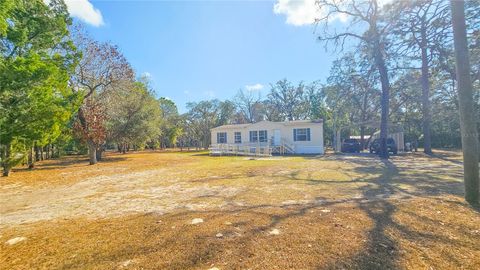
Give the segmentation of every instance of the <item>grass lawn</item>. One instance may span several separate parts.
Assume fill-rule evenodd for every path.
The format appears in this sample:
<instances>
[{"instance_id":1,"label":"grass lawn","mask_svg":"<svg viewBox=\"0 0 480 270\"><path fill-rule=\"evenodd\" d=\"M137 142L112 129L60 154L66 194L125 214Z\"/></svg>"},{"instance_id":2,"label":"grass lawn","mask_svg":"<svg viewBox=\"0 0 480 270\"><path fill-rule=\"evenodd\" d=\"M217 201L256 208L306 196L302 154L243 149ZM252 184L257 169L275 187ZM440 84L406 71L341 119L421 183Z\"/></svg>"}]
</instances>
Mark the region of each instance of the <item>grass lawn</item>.
<instances>
[{"instance_id":1,"label":"grass lawn","mask_svg":"<svg viewBox=\"0 0 480 270\"><path fill-rule=\"evenodd\" d=\"M70 157L40 163L34 171L16 169L11 177L0 179L0 269L480 269L480 212L463 202L462 166L460 152L439 151L433 157L419 153L397 156L386 162L370 155L327 155L319 157L279 157L252 159L241 157L210 157L204 153L163 153L147 152L127 154L108 154L105 162L90 167L85 157ZM22 241L12 244L14 238Z\"/></svg>"}]
</instances>

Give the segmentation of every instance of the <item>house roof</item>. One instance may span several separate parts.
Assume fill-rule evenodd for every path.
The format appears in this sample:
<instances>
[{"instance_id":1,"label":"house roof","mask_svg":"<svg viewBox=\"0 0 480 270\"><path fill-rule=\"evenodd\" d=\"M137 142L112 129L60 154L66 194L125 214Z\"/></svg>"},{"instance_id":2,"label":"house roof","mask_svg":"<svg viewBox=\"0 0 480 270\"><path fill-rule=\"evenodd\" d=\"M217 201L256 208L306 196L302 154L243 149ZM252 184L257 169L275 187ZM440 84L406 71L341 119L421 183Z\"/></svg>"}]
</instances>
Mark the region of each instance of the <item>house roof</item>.
<instances>
[{"instance_id":1,"label":"house roof","mask_svg":"<svg viewBox=\"0 0 480 270\"><path fill-rule=\"evenodd\" d=\"M253 124L230 124L228 125L224 125L213 128L212 129L229 128L243 128L251 125Z\"/></svg>"},{"instance_id":2,"label":"house roof","mask_svg":"<svg viewBox=\"0 0 480 270\"><path fill-rule=\"evenodd\" d=\"M232 124L219 126L211 129L211 130L220 129L233 129L244 128L255 125L259 125L262 123L274 123L288 125L292 125L310 123L323 123L323 119L320 119L316 120L302 120L288 121L280 122L266 121L266 120L254 123L244 124Z\"/></svg>"}]
</instances>

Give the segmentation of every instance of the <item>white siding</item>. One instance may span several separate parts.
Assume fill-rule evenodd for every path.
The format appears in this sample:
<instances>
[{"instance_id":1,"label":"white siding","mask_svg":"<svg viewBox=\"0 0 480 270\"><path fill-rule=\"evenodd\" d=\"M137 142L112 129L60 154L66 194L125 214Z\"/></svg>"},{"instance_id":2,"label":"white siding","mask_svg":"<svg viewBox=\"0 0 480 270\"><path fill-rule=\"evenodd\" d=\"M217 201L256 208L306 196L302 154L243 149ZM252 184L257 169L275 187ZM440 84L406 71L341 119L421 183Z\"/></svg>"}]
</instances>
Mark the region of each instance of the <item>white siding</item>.
<instances>
[{"instance_id":1,"label":"white siding","mask_svg":"<svg viewBox=\"0 0 480 270\"><path fill-rule=\"evenodd\" d=\"M234 132L241 132L242 144L247 144L254 143L249 141L250 137L248 132L252 131L267 130L268 144L273 140L274 130L276 129L280 130L282 139L287 143L293 146L296 154L324 154L323 131L323 123L318 123L302 121L282 122L276 122L263 121L249 125L237 127L234 124L226 127L219 127L211 130L211 134L212 144L217 144L217 132L227 132L227 144L234 144ZM310 128L310 141L294 141L293 130L297 128ZM265 145L266 143L255 142L255 144Z\"/></svg>"}]
</instances>

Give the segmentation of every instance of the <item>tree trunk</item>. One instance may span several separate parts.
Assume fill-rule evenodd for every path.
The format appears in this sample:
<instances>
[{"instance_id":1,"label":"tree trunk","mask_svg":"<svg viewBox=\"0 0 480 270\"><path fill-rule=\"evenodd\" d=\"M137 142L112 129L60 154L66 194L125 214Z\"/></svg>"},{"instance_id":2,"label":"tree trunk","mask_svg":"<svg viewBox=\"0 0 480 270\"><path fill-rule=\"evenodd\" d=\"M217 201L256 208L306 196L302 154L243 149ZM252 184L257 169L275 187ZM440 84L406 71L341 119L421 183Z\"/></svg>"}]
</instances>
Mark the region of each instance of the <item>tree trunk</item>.
<instances>
[{"instance_id":1,"label":"tree trunk","mask_svg":"<svg viewBox=\"0 0 480 270\"><path fill-rule=\"evenodd\" d=\"M424 153L428 154L432 154L431 143L431 131L430 124L431 120L430 111L430 95L429 74L428 57L426 35L426 28L425 23L422 23L421 32L421 59L422 63L421 72L422 98L423 127L424 143Z\"/></svg>"},{"instance_id":2,"label":"tree trunk","mask_svg":"<svg viewBox=\"0 0 480 270\"><path fill-rule=\"evenodd\" d=\"M35 145L35 161L40 161L40 151L39 146Z\"/></svg>"},{"instance_id":3,"label":"tree trunk","mask_svg":"<svg viewBox=\"0 0 480 270\"><path fill-rule=\"evenodd\" d=\"M361 142L361 150L363 151L365 148L365 137L364 139L365 133L365 126L362 125L360 128Z\"/></svg>"},{"instance_id":4,"label":"tree trunk","mask_svg":"<svg viewBox=\"0 0 480 270\"><path fill-rule=\"evenodd\" d=\"M87 143L89 156L89 161L90 165L93 165L97 163L97 159L96 146L92 139L87 139ZM78 118L83 129L85 130L87 129L87 125L86 121L82 107L81 106L78 112Z\"/></svg>"},{"instance_id":5,"label":"tree trunk","mask_svg":"<svg viewBox=\"0 0 480 270\"><path fill-rule=\"evenodd\" d=\"M28 167L29 169L33 169L35 165L34 152L34 147L32 147L34 146L30 147L28 158Z\"/></svg>"},{"instance_id":6,"label":"tree trunk","mask_svg":"<svg viewBox=\"0 0 480 270\"><path fill-rule=\"evenodd\" d=\"M103 150L103 146L99 146L96 150L96 157L97 161L101 161L102 159Z\"/></svg>"},{"instance_id":7,"label":"tree trunk","mask_svg":"<svg viewBox=\"0 0 480 270\"><path fill-rule=\"evenodd\" d=\"M456 69L458 85L457 84L458 93L460 118L461 136L463 155L464 173L465 193L465 197L468 202L472 204L478 204L480 200L480 183L478 157L479 147L478 136L475 118L475 110L473 104L473 91L472 82L470 76L470 68L468 46L466 33L464 1L455 0L451 0L452 21L454 36L454 42L456 65Z\"/></svg>"},{"instance_id":8,"label":"tree trunk","mask_svg":"<svg viewBox=\"0 0 480 270\"><path fill-rule=\"evenodd\" d=\"M89 140L87 142L88 147L89 161L90 166L91 165L93 165L97 163L96 151L96 147L93 141Z\"/></svg>"},{"instance_id":9,"label":"tree trunk","mask_svg":"<svg viewBox=\"0 0 480 270\"><path fill-rule=\"evenodd\" d=\"M59 145L52 145L52 153L54 158L59 158L61 157L61 153Z\"/></svg>"},{"instance_id":10,"label":"tree trunk","mask_svg":"<svg viewBox=\"0 0 480 270\"><path fill-rule=\"evenodd\" d=\"M4 177L8 177L10 173L11 169L10 163L11 151L11 146L10 144L6 144L2 152L2 159L3 175Z\"/></svg>"},{"instance_id":11,"label":"tree trunk","mask_svg":"<svg viewBox=\"0 0 480 270\"><path fill-rule=\"evenodd\" d=\"M387 68L385 62L383 54L383 50L380 45L380 43L377 39L376 46L373 46L376 66L379 71L382 91L381 98L381 112L380 135L380 151L379 155L381 158L388 159L389 155L387 147L388 127L389 105L390 92L390 88Z\"/></svg>"}]
</instances>

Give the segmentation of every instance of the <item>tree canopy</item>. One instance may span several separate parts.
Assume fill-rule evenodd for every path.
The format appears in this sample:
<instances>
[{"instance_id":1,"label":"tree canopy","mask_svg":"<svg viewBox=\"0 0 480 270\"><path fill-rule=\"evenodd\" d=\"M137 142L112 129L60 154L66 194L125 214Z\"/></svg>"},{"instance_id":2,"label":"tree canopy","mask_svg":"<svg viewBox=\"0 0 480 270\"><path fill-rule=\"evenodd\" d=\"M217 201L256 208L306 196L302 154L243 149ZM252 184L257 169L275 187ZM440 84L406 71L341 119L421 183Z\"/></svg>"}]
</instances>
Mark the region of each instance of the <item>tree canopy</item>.
<instances>
[{"instance_id":1,"label":"tree canopy","mask_svg":"<svg viewBox=\"0 0 480 270\"><path fill-rule=\"evenodd\" d=\"M57 138L79 103L78 96L70 91L68 83L79 56L69 37L68 27L71 23L65 4L61 1L51 1L49 7L39 0L37 1L2 1L2 22L8 23L0 25L1 36L0 51L2 56L0 64L0 127L0 143L2 147L2 162L4 175L8 175L11 168L23 157L21 152L18 156L12 154L12 144L16 142L26 148L31 148L34 144L43 145Z\"/></svg>"}]
</instances>

